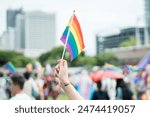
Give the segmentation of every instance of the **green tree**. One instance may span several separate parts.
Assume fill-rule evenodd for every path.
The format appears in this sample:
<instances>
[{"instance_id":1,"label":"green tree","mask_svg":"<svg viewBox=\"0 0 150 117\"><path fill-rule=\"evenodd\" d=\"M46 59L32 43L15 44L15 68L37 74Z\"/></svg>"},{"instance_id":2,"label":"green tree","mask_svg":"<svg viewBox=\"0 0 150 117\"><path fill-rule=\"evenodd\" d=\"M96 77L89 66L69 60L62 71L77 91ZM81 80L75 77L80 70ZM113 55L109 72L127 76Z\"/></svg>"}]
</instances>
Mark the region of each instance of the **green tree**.
<instances>
[{"instance_id":1,"label":"green tree","mask_svg":"<svg viewBox=\"0 0 150 117\"><path fill-rule=\"evenodd\" d=\"M94 65L96 65L97 62L95 57L89 56L83 56L79 55L77 58L70 63L70 66L85 66L90 67Z\"/></svg>"},{"instance_id":2,"label":"green tree","mask_svg":"<svg viewBox=\"0 0 150 117\"><path fill-rule=\"evenodd\" d=\"M106 53L96 56L86 56L86 53L85 52L81 52L78 56L79 57L75 58L71 63L70 60L70 56L67 50L67 48L65 54L64 60L65 58L68 62L68 65L72 67L77 66L83 66L92 67L94 65L99 65L101 66L105 64L105 62L107 62L111 63L115 65L118 65L119 63L119 61L115 55L111 53ZM39 57L39 61L43 64L50 63L51 65L55 65L57 63L57 59L58 60L61 58L63 50L63 46L59 46L61 47L57 47L48 52L43 54Z\"/></svg>"},{"instance_id":3,"label":"green tree","mask_svg":"<svg viewBox=\"0 0 150 117\"><path fill-rule=\"evenodd\" d=\"M33 60L24 56L16 56L15 58L11 59L11 61L15 66L16 67L25 67L28 63L32 63L33 61Z\"/></svg>"},{"instance_id":4,"label":"green tree","mask_svg":"<svg viewBox=\"0 0 150 117\"><path fill-rule=\"evenodd\" d=\"M21 56L23 54L17 53L14 51L0 51L0 65L4 65L4 64L17 56Z\"/></svg>"},{"instance_id":5,"label":"green tree","mask_svg":"<svg viewBox=\"0 0 150 117\"><path fill-rule=\"evenodd\" d=\"M110 63L116 65L120 65L120 62L116 56L112 53L104 53L102 54L101 54L97 56L96 57L97 61L97 65L100 66L102 66L106 63Z\"/></svg>"},{"instance_id":6,"label":"green tree","mask_svg":"<svg viewBox=\"0 0 150 117\"><path fill-rule=\"evenodd\" d=\"M136 45L136 41L135 37L131 36L133 37L130 37L130 39L121 43L120 43L119 47L123 47L134 46Z\"/></svg>"},{"instance_id":7,"label":"green tree","mask_svg":"<svg viewBox=\"0 0 150 117\"><path fill-rule=\"evenodd\" d=\"M39 58L39 61L43 64L49 63L53 65L55 65L57 62L57 60L61 59L62 54L63 52L64 46L58 46L60 47L56 47L54 48L50 51L41 55ZM80 55L71 62L68 62L68 65L71 66L79 66L83 65L83 61L87 58L82 58L85 57L85 53L83 52L81 52ZM64 58L65 59L68 61L70 61L70 56L67 50L67 47L66 50Z\"/></svg>"},{"instance_id":8,"label":"green tree","mask_svg":"<svg viewBox=\"0 0 150 117\"><path fill-rule=\"evenodd\" d=\"M39 57L39 61L43 64L49 63L52 64L52 65L57 63L57 60L61 59L61 58L63 51L64 47L63 46L59 46L59 47L54 48L50 51L43 54ZM67 52L67 48L65 54L65 59L69 59L69 54Z\"/></svg>"},{"instance_id":9,"label":"green tree","mask_svg":"<svg viewBox=\"0 0 150 117\"><path fill-rule=\"evenodd\" d=\"M32 59L29 58L24 56L22 53L20 53L13 51L0 51L0 65L2 66L8 62L9 62L9 61L13 63L15 67L24 67L28 62L32 62Z\"/></svg>"}]
</instances>

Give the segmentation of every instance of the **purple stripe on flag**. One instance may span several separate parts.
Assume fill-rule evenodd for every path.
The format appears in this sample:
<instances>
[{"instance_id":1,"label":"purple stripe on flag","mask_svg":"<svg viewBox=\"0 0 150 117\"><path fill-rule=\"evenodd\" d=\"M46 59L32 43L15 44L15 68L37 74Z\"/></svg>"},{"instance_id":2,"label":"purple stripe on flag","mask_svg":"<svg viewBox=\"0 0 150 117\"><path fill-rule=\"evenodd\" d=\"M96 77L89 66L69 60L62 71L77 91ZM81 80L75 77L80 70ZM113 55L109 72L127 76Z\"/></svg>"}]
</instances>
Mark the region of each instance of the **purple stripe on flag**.
<instances>
[{"instance_id":1,"label":"purple stripe on flag","mask_svg":"<svg viewBox=\"0 0 150 117\"><path fill-rule=\"evenodd\" d=\"M66 38L66 37L67 36L63 35L60 40L65 44Z\"/></svg>"},{"instance_id":2,"label":"purple stripe on flag","mask_svg":"<svg viewBox=\"0 0 150 117\"><path fill-rule=\"evenodd\" d=\"M73 58L72 50L69 44L67 42L67 45L66 45L69 52L71 56L71 60L72 62ZM65 45L66 40L66 36L63 35L61 38L61 40Z\"/></svg>"}]
</instances>

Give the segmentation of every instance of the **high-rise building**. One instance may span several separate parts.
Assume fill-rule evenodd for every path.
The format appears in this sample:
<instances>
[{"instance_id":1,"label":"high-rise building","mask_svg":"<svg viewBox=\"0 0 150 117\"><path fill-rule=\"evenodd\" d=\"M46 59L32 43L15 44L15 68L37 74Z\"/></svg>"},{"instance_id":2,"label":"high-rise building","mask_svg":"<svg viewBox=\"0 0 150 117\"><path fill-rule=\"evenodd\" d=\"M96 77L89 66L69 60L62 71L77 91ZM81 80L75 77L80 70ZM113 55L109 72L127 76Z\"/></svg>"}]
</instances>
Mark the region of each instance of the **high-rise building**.
<instances>
[{"instance_id":1,"label":"high-rise building","mask_svg":"<svg viewBox=\"0 0 150 117\"><path fill-rule=\"evenodd\" d=\"M22 14L23 10L22 12L22 9L15 10L13 9L8 9L7 12L6 16L7 22L6 21L7 25L6 23L7 27L8 30L8 27L13 27L13 29L16 25L16 15L18 14Z\"/></svg>"},{"instance_id":2,"label":"high-rise building","mask_svg":"<svg viewBox=\"0 0 150 117\"><path fill-rule=\"evenodd\" d=\"M30 49L44 49L49 50L53 48L56 44L56 25L55 20L56 22L55 15L56 14L48 14L43 12L37 11L33 12L30 12L25 14L25 39L26 37L25 42L25 48Z\"/></svg>"},{"instance_id":3,"label":"high-rise building","mask_svg":"<svg viewBox=\"0 0 150 117\"><path fill-rule=\"evenodd\" d=\"M149 38L150 32L149 34L148 30L150 27L150 0L145 0L145 32L144 30L145 36L145 45L149 45Z\"/></svg>"},{"instance_id":4,"label":"high-rise building","mask_svg":"<svg viewBox=\"0 0 150 117\"><path fill-rule=\"evenodd\" d=\"M10 32L10 36L8 33L8 39L10 42L14 41L14 46L12 45L13 43L11 43L11 48L9 48L7 49L11 49L14 47L15 47L14 49L24 51L25 54L29 56L34 56L32 57L38 56L42 53L52 49L52 48L56 46L56 18L55 14L50 14L39 11L28 12L24 12L22 9L16 10L7 9L7 32ZM11 37L12 35L12 39ZM13 40L10 40L11 39Z\"/></svg>"},{"instance_id":5,"label":"high-rise building","mask_svg":"<svg viewBox=\"0 0 150 117\"><path fill-rule=\"evenodd\" d=\"M16 44L15 39L16 37L15 32L15 28L9 27L7 31L8 35L7 44L7 49L12 50L16 49L15 48L15 42Z\"/></svg>"},{"instance_id":6,"label":"high-rise building","mask_svg":"<svg viewBox=\"0 0 150 117\"><path fill-rule=\"evenodd\" d=\"M16 25L15 29L16 33L15 31L16 36L15 41L15 48L18 49L24 49L25 47L25 29L24 18L24 14L18 14L16 17Z\"/></svg>"},{"instance_id":7,"label":"high-rise building","mask_svg":"<svg viewBox=\"0 0 150 117\"><path fill-rule=\"evenodd\" d=\"M15 44L15 29L10 27L9 27L7 31L3 32L3 33L0 39L0 49L5 50L14 50L15 46L14 42Z\"/></svg>"},{"instance_id":8,"label":"high-rise building","mask_svg":"<svg viewBox=\"0 0 150 117\"><path fill-rule=\"evenodd\" d=\"M24 39L24 35L22 34L24 34L23 30L24 32L23 28L24 26L23 22L24 24L23 14L24 14L22 9L8 9L7 12L7 30L8 36L7 40L5 40L8 46L7 45L6 49L14 49L23 48L24 46L23 47Z\"/></svg>"},{"instance_id":9,"label":"high-rise building","mask_svg":"<svg viewBox=\"0 0 150 117\"><path fill-rule=\"evenodd\" d=\"M6 31L4 31L0 39L0 49L8 49L9 48L8 45L9 47L8 40L8 32Z\"/></svg>"},{"instance_id":10,"label":"high-rise building","mask_svg":"<svg viewBox=\"0 0 150 117\"><path fill-rule=\"evenodd\" d=\"M145 16L146 20L145 18L146 22L146 26L149 27L150 27L150 0L145 0Z\"/></svg>"}]
</instances>

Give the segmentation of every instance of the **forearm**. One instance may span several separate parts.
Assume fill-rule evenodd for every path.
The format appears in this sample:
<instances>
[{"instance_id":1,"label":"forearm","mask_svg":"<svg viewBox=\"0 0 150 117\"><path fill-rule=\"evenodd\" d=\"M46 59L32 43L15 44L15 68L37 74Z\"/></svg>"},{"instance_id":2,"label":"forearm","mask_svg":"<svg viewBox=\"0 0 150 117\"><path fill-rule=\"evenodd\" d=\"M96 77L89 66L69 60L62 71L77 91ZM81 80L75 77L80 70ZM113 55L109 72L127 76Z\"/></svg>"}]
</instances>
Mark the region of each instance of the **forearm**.
<instances>
[{"instance_id":1,"label":"forearm","mask_svg":"<svg viewBox=\"0 0 150 117\"><path fill-rule=\"evenodd\" d=\"M83 100L83 96L82 98L80 95L76 90L71 84L70 84L66 86L62 86L62 87L66 94L69 98L71 100Z\"/></svg>"},{"instance_id":2,"label":"forearm","mask_svg":"<svg viewBox=\"0 0 150 117\"><path fill-rule=\"evenodd\" d=\"M67 62L66 61L61 59L55 68L55 71L54 72L56 77L58 77L60 81L61 85L61 86L64 90L66 94L69 98L71 100L83 100L83 99L73 86L71 84L68 77L68 71Z\"/></svg>"}]
</instances>

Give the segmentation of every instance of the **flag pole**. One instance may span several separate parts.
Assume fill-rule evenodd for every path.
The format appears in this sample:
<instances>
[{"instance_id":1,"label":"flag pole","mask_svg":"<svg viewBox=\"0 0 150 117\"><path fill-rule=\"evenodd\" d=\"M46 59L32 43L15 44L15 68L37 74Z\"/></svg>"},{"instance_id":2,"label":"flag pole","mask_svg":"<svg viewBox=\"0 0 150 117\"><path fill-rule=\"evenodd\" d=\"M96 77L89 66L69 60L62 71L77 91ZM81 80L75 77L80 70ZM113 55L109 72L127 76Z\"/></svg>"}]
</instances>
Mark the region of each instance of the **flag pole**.
<instances>
[{"instance_id":1,"label":"flag pole","mask_svg":"<svg viewBox=\"0 0 150 117\"><path fill-rule=\"evenodd\" d=\"M69 35L70 33L71 25L75 14L75 10L74 9L73 14L71 18L71 21L69 23L69 27L66 39L64 46L62 57L61 59L65 58L64 57L67 44Z\"/></svg>"}]
</instances>

